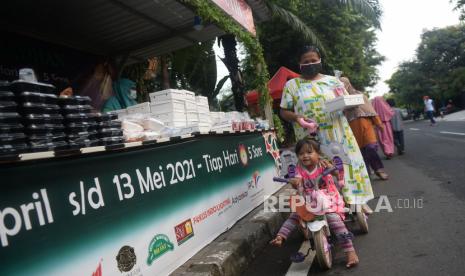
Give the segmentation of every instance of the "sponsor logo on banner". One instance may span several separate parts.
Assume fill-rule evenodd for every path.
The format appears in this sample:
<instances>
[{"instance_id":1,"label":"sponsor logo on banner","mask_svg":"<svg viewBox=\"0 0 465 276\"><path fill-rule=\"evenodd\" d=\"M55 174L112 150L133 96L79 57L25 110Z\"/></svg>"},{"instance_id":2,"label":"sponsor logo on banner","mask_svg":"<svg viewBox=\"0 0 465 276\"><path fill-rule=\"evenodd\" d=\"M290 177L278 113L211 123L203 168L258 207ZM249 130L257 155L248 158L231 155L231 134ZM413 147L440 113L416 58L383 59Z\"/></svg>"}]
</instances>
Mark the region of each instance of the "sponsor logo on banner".
<instances>
[{"instance_id":1,"label":"sponsor logo on banner","mask_svg":"<svg viewBox=\"0 0 465 276\"><path fill-rule=\"evenodd\" d=\"M153 261L170 251L174 250L174 246L172 242L169 239L167 235L161 234L157 234L152 240L149 246L149 255L147 260L147 264L150 265L154 262Z\"/></svg>"},{"instance_id":2,"label":"sponsor logo on banner","mask_svg":"<svg viewBox=\"0 0 465 276\"><path fill-rule=\"evenodd\" d=\"M258 188L258 184L261 177L259 171L255 171L252 176L252 178L248 183L248 190Z\"/></svg>"},{"instance_id":3,"label":"sponsor logo on banner","mask_svg":"<svg viewBox=\"0 0 465 276\"><path fill-rule=\"evenodd\" d=\"M277 140L276 136L274 132L265 132L264 131L263 136L265 142L266 152L270 154L273 158L275 162L277 173L279 174L280 171L282 167L282 161L280 157L279 148L277 144Z\"/></svg>"},{"instance_id":4,"label":"sponsor logo on banner","mask_svg":"<svg viewBox=\"0 0 465 276\"><path fill-rule=\"evenodd\" d=\"M247 166L248 162L247 150L246 149L245 145L241 144L238 148L240 160L243 166Z\"/></svg>"},{"instance_id":5,"label":"sponsor logo on banner","mask_svg":"<svg viewBox=\"0 0 465 276\"><path fill-rule=\"evenodd\" d=\"M232 203L233 205L238 203L242 200L248 196L248 191L245 191L240 194L236 196L233 196L232 199Z\"/></svg>"},{"instance_id":6,"label":"sponsor logo on banner","mask_svg":"<svg viewBox=\"0 0 465 276\"><path fill-rule=\"evenodd\" d=\"M92 273L92 276L102 276L102 261L100 261L96 270L94 270L96 271Z\"/></svg>"},{"instance_id":7,"label":"sponsor logo on banner","mask_svg":"<svg viewBox=\"0 0 465 276\"><path fill-rule=\"evenodd\" d=\"M206 219L214 214L218 213L227 207L231 205L231 200L232 199L228 198L227 199L204 211L198 215L194 217L193 218L193 222L196 224L200 223Z\"/></svg>"},{"instance_id":8,"label":"sponsor logo on banner","mask_svg":"<svg viewBox=\"0 0 465 276\"><path fill-rule=\"evenodd\" d=\"M135 252L133 247L127 245L122 247L119 251L117 256L116 257L118 268L121 272L127 272L131 270L134 266L135 265L137 260Z\"/></svg>"},{"instance_id":9,"label":"sponsor logo on banner","mask_svg":"<svg viewBox=\"0 0 465 276\"><path fill-rule=\"evenodd\" d=\"M178 245L180 245L194 236L193 226L192 223L191 219L189 219L185 221L178 225L174 228Z\"/></svg>"}]
</instances>

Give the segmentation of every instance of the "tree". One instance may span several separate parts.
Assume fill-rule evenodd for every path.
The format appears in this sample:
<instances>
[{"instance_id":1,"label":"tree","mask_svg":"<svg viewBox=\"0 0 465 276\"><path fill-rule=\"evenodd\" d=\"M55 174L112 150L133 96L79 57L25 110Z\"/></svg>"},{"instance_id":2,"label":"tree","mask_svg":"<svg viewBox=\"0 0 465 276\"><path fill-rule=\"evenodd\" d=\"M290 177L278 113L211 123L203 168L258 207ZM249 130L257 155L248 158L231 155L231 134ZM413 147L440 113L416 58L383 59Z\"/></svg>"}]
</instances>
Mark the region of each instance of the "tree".
<instances>
[{"instance_id":1,"label":"tree","mask_svg":"<svg viewBox=\"0 0 465 276\"><path fill-rule=\"evenodd\" d=\"M237 44L235 36L231 34L228 34L218 37L218 44L221 44L223 46L225 58L220 58L227 68L229 73L229 77L231 81L231 89L233 93L232 95L234 102L235 109L238 111L242 111L244 106L244 99L245 87L239 65L239 60L237 56L237 52L236 48Z\"/></svg>"},{"instance_id":2,"label":"tree","mask_svg":"<svg viewBox=\"0 0 465 276\"><path fill-rule=\"evenodd\" d=\"M308 20L302 20L302 18L306 18L307 14L298 11L303 7L307 7L306 11L312 12L312 8L310 8L310 3L317 2L326 2L323 0L316 0L312 1L298 0L287 1L281 0L272 0L264 2L273 15L273 19L260 25L261 26L282 26L283 22L287 27L284 31L283 28L277 29L269 29L270 32L279 37L286 36L289 28L304 42L299 45L312 43L318 46L325 52L326 47L317 34L311 27L313 23ZM225 57L223 61L228 69L232 84L233 97L236 109L241 111L244 105L243 96L246 88L250 88L255 81L247 77L253 74L241 74L239 67L239 61L237 57L236 46L236 42L233 36L229 34L218 38L224 48ZM346 11L349 9L363 15L375 26L379 26L379 20L380 10L376 0L326 0L338 9ZM266 34L260 28L259 32L260 42L263 44ZM249 72L254 69L252 64L248 63L249 67L245 68L242 64L243 69ZM265 55L269 57L269 52L265 48ZM268 57L267 64L270 68L270 63ZM282 59L278 58L283 66ZM290 59L288 54L286 60Z\"/></svg>"},{"instance_id":3,"label":"tree","mask_svg":"<svg viewBox=\"0 0 465 276\"><path fill-rule=\"evenodd\" d=\"M460 20L465 20L465 0L459 0L453 1L451 0L451 2L456 2L455 10L459 11L461 15L460 16Z\"/></svg>"},{"instance_id":4,"label":"tree","mask_svg":"<svg viewBox=\"0 0 465 276\"><path fill-rule=\"evenodd\" d=\"M299 71L298 64L298 54L302 46L312 43L318 45L324 45L323 59L326 73L333 74L334 69L342 70L351 80L354 86L361 90L369 86L373 86L378 79L376 68L384 59L375 49L376 36L375 28L379 26L378 19L382 13L377 0L367 1L356 1L364 4L370 12L359 8L358 11L365 11L364 15L349 8L344 8L344 4L354 8L355 3L349 4L353 1L324 0L302 1L292 1L276 0L272 3L286 8L287 12L291 14L288 19L283 18L284 13L274 17L271 21L262 23L258 27L260 35L260 41L265 50L265 56L268 67L271 73L276 72L280 66L285 66L297 72ZM305 35L305 28L309 30L311 25L312 34L318 37L317 41L312 40L310 34ZM297 28L287 24L296 18L301 21Z\"/></svg>"},{"instance_id":5,"label":"tree","mask_svg":"<svg viewBox=\"0 0 465 276\"><path fill-rule=\"evenodd\" d=\"M399 99L404 104L410 104L421 101L422 95L429 95L436 99L436 105L443 106L448 99L454 99L457 105L464 105L465 85L465 26L459 25L440 29L436 29L424 32L421 38L421 42L417 49L415 59L410 62L405 62L400 65L398 69L387 82L391 90Z\"/></svg>"}]
</instances>

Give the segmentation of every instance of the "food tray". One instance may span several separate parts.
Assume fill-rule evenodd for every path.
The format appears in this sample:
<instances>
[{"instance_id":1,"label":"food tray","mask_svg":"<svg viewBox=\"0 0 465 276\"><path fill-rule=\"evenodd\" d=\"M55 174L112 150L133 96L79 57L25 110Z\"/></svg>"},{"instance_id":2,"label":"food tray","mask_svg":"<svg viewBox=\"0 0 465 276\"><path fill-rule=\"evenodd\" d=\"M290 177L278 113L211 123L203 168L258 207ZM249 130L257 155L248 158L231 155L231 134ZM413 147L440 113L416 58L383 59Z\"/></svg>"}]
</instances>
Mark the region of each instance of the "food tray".
<instances>
[{"instance_id":1,"label":"food tray","mask_svg":"<svg viewBox=\"0 0 465 276\"><path fill-rule=\"evenodd\" d=\"M0 144L12 144L24 142L26 138L26 136L24 133L20 132L16 133L6 133L0 134Z\"/></svg>"},{"instance_id":2,"label":"food tray","mask_svg":"<svg viewBox=\"0 0 465 276\"><path fill-rule=\"evenodd\" d=\"M26 125L27 124L60 124L62 123L64 118L61 114L27 114L22 117Z\"/></svg>"},{"instance_id":3,"label":"food tray","mask_svg":"<svg viewBox=\"0 0 465 276\"><path fill-rule=\"evenodd\" d=\"M64 141L59 141L61 142L54 142L41 144L29 143L30 147L30 151L33 152L51 151L54 150L63 150L68 148L68 143Z\"/></svg>"},{"instance_id":4,"label":"food tray","mask_svg":"<svg viewBox=\"0 0 465 276\"><path fill-rule=\"evenodd\" d=\"M0 112L6 113L7 112L16 112L17 107L17 103L14 101L0 101Z\"/></svg>"},{"instance_id":5,"label":"food tray","mask_svg":"<svg viewBox=\"0 0 465 276\"><path fill-rule=\"evenodd\" d=\"M62 106L62 113L66 115L69 114L73 114L77 113L86 114L91 112L92 111L92 107L89 105L66 105Z\"/></svg>"},{"instance_id":6,"label":"food tray","mask_svg":"<svg viewBox=\"0 0 465 276\"><path fill-rule=\"evenodd\" d=\"M91 98L87 96L62 96L58 97L58 102L59 104L64 106L67 105L89 105L91 102Z\"/></svg>"},{"instance_id":7,"label":"food tray","mask_svg":"<svg viewBox=\"0 0 465 276\"><path fill-rule=\"evenodd\" d=\"M55 114L60 112L60 108L58 105L54 104L35 103L29 102L24 102L20 107L23 113L26 114Z\"/></svg>"},{"instance_id":8,"label":"food tray","mask_svg":"<svg viewBox=\"0 0 465 276\"><path fill-rule=\"evenodd\" d=\"M67 136L68 142L73 143L79 143L84 140L88 139L92 140L97 139L97 132L95 131L86 131L84 132L75 133L69 134Z\"/></svg>"},{"instance_id":9,"label":"food tray","mask_svg":"<svg viewBox=\"0 0 465 276\"><path fill-rule=\"evenodd\" d=\"M64 141L66 138L67 137L65 133L63 132L58 132L56 133L50 133L36 134L32 134L28 136L28 140L32 142L47 141L51 142L58 141Z\"/></svg>"},{"instance_id":10,"label":"food tray","mask_svg":"<svg viewBox=\"0 0 465 276\"><path fill-rule=\"evenodd\" d=\"M0 123L0 134L5 133L11 133L22 132L24 127L23 125L18 123L8 124Z\"/></svg>"},{"instance_id":11,"label":"food tray","mask_svg":"<svg viewBox=\"0 0 465 276\"><path fill-rule=\"evenodd\" d=\"M0 124L16 124L20 123L21 119L21 117L18 113L14 112L10 112L12 113L0 113Z\"/></svg>"},{"instance_id":12,"label":"food tray","mask_svg":"<svg viewBox=\"0 0 465 276\"><path fill-rule=\"evenodd\" d=\"M118 144L120 144L124 142L124 138L122 137L108 137L106 138L101 138L100 141L100 145L105 146L113 145Z\"/></svg>"},{"instance_id":13,"label":"food tray","mask_svg":"<svg viewBox=\"0 0 465 276\"><path fill-rule=\"evenodd\" d=\"M65 120L67 123L71 123L90 122L94 122L96 121L96 117L95 113L75 113L73 114L69 114L65 115Z\"/></svg>"},{"instance_id":14,"label":"food tray","mask_svg":"<svg viewBox=\"0 0 465 276\"><path fill-rule=\"evenodd\" d=\"M60 133L64 131L64 126L61 124L30 124L32 125L27 125L25 128L25 133L26 133L30 135L36 134L55 133Z\"/></svg>"},{"instance_id":15,"label":"food tray","mask_svg":"<svg viewBox=\"0 0 465 276\"><path fill-rule=\"evenodd\" d=\"M120 128L104 128L99 130L99 137L102 138L109 137L113 137L122 136L123 134L123 130Z\"/></svg>"},{"instance_id":16,"label":"food tray","mask_svg":"<svg viewBox=\"0 0 465 276\"><path fill-rule=\"evenodd\" d=\"M82 122L80 123L70 123L66 125L66 126L68 133L72 133L90 131L95 131L97 128L97 124L92 122Z\"/></svg>"},{"instance_id":17,"label":"food tray","mask_svg":"<svg viewBox=\"0 0 465 276\"><path fill-rule=\"evenodd\" d=\"M95 117L97 122L106 122L119 119L118 118L118 114L113 112L110 112L106 113L95 113Z\"/></svg>"},{"instance_id":18,"label":"food tray","mask_svg":"<svg viewBox=\"0 0 465 276\"><path fill-rule=\"evenodd\" d=\"M118 120L115 120L111 121L101 122L97 124L98 128L121 128L122 126L122 122Z\"/></svg>"},{"instance_id":19,"label":"food tray","mask_svg":"<svg viewBox=\"0 0 465 276\"><path fill-rule=\"evenodd\" d=\"M98 146L100 143L100 141L96 139L95 140L85 139L80 142L69 142L68 144L70 149L78 149L88 147Z\"/></svg>"},{"instance_id":20,"label":"food tray","mask_svg":"<svg viewBox=\"0 0 465 276\"><path fill-rule=\"evenodd\" d=\"M12 81L9 85L11 91L18 95L20 93L29 91L32 92L37 92L50 94L54 94L56 88L52 85L43 83L35 82L29 82L21 80Z\"/></svg>"},{"instance_id":21,"label":"food tray","mask_svg":"<svg viewBox=\"0 0 465 276\"><path fill-rule=\"evenodd\" d=\"M25 143L19 143L15 144L8 144L0 145L0 155L17 154L23 153L27 152L29 148L27 144Z\"/></svg>"},{"instance_id":22,"label":"food tray","mask_svg":"<svg viewBox=\"0 0 465 276\"><path fill-rule=\"evenodd\" d=\"M20 98L22 102L40 103L51 104L57 104L57 100L58 98L56 95L52 94L25 91L27 92L25 92L20 93L19 99Z\"/></svg>"},{"instance_id":23,"label":"food tray","mask_svg":"<svg viewBox=\"0 0 465 276\"><path fill-rule=\"evenodd\" d=\"M15 100L15 96L13 92L9 91L1 91L1 88L0 91L0 101L13 101Z\"/></svg>"}]
</instances>

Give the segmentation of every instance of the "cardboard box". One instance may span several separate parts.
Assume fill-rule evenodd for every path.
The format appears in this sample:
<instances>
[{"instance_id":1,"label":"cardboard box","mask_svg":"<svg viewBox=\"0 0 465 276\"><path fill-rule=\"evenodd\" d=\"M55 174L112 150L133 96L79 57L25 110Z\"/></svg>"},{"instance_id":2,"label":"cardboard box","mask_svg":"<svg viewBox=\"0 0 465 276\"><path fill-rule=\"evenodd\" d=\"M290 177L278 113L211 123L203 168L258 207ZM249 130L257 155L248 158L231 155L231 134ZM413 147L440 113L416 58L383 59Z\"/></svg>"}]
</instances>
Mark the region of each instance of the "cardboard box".
<instances>
[{"instance_id":1,"label":"cardboard box","mask_svg":"<svg viewBox=\"0 0 465 276\"><path fill-rule=\"evenodd\" d=\"M355 107L364 104L363 94L358 94L356 95L346 95L335 98L336 99L329 100L325 102L325 106L324 108L325 112L330 112L341 111L345 109Z\"/></svg>"}]
</instances>

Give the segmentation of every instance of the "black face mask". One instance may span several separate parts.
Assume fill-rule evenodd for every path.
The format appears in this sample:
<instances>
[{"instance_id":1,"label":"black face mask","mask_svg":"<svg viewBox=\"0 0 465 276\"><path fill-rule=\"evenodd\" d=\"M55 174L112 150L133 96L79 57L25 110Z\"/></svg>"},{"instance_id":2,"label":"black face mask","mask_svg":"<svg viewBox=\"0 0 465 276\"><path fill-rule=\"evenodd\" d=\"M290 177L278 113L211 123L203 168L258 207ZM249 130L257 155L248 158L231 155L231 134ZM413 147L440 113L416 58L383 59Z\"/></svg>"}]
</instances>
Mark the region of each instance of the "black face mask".
<instances>
[{"instance_id":1,"label":"black face mask","mask_svg":"<svg viewBox=\"0 0 465 276\"><path fill-rule=\"evenodd\" d=\"M300 64L300 67L301 73L304 77L311 78L315 77L317 74L321 72L322 68L322 63L320 62L321 63L307 64Z\"/></svg>"}]
</instances>

